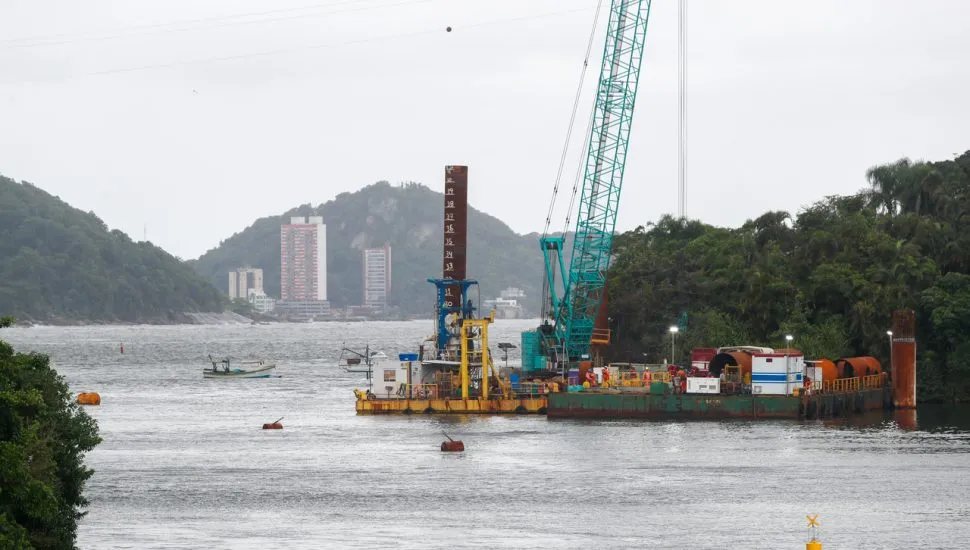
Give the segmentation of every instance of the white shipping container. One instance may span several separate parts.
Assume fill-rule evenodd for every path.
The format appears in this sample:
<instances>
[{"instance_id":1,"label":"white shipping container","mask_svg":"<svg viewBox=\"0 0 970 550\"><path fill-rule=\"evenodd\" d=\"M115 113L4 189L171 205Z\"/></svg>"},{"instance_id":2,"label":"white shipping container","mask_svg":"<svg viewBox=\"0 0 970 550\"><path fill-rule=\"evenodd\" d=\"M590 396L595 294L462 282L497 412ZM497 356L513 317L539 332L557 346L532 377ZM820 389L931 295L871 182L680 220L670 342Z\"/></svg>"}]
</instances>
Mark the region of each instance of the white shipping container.
<instances>
[{"instance_id":1,"label":"white shipping container","mask_svg":"<svg viewBox=\"0 0 970 550\"><path fill-rule=\"evenodd\" d=\"M754 354L752 358L752 393L766 395L791 395L793 389L802 387L805 369L804 364L804 357L800 355L764 354Z\"/></svg>"},{"instance_id":2,"label":"white shipping container","mask_svg":"<svg viewBox=\"0 0 970 550\"><path fill-rule=\"evenodd\" d=\"M720 378L704 377L687 377L687 393L716 394L720 393Z\"/></svg>"}]
</instances>

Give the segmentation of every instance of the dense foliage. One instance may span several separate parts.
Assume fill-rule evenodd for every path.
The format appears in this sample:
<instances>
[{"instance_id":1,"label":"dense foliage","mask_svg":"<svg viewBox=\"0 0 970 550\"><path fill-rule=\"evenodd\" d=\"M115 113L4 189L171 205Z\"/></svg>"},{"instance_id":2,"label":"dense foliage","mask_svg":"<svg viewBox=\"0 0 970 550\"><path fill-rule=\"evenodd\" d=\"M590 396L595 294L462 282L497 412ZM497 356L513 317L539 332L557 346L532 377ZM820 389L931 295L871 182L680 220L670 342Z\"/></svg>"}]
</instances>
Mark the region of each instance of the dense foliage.
<instances>
[{"instance_id":1,"label":"dense foliage","mask_svg":"<svg viewBox=\"0 0 970 550\"><path fill-rule=\"evenodd\" d=\"M687 311L687 328L676 336L677 356L682 359L691 347L752 344L784 348L786 333L794 336L796 346L815 358L873 354L888 363L890 322L893 310L907 308L917 311L919 396L924 400L970 399L970 151L952 161L914 163L905 159L868 170L869 188L853 196L829 197L793 217L786 212L769 212L735 229L717 228L693 221L664 218L654 225L616 237L616 259L610 272L610 314L614 337L613 355L626 358L669 357L671 343L667 328Z\"/></svg>"},{"instance_id":2,"label":"dense foliage","mask_svg":"<svg viewBox=\"0 0 970 550\"><path fill-rule=\"evenodd\" d=\"M120 230L109 231L105 224L92 213L83 213L29 183L19 183L0 176L0 288L0 309L23 319L53 322L74 320L139 322L180 320L183 312L223 310L225 297L189 267L161 249L147 242L136 243Z\"/></svg>"},{"instance_id":3,"label":"dense foliage","mask_svg":"<svg viewBox=\"0 0 970 550\"><path fill-rule=\"evenodd\" d=\"M243 266L263 268L265 293L278 297L280 290L280 226L294 216L320 215L327 227L328 300L337 308L362 303L362 250L390 244L392 249L392 290L389 302L407 314L430 315L435 297L434 288L425 279L442 275L442 256L443 195L418 184L391 185L386 182L379 182L353 193L344 193L317 207L304 205L279 215L259 219L250 227L226 240L191 264L222 291L227 291L229 270ZM543 270L537 235L519 236L501 221L469 207L468 261L467 276L480 280L481 300L493 297L506 287L512 286L524 289L528 296L526 306L537 313Z\"/></svg>"},{"instance_id":4,"label":"dense foliage","mask_svg":"<svg viewBox=\"0 0 970 550\"><path fill-rule=\"evenodd\" d=\"M44 355L15 353L10 345L0 340L0 548L20 549L37 548L73 548L78 521L83 515L82 509L87 503L82 493L86 481L94 472L84 466L83 455L101 442L95 421L71 400L67 385L50 365L49 358ZM0 327L9 325L12 319L2 318Z\"/></svg>"}]
</instances>

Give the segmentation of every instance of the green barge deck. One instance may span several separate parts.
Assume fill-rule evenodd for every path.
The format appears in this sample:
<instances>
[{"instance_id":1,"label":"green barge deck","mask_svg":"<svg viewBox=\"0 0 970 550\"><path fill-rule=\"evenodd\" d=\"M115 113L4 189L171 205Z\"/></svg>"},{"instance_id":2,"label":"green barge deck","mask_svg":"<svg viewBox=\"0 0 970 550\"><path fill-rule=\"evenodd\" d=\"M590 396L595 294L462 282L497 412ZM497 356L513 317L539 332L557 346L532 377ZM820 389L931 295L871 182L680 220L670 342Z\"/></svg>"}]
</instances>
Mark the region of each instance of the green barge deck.
<instances>
[{"instance_id":1,"label":"green barge deck","mask_svg":"<svg viewBox=\"0 0 970 550\"><path fill-rule=\"evenodd\" d=\"M547 412L548 418L607 418L611 419L644 418L662 419L673 418L701 418L712 419L739 418L812 419L854 415L868 411L892 408L892 393L890 387L886 387L795 396L698 394L653 394L645 392L603 391L587 391L549 394Z\"/></svg>"}]
</instances>

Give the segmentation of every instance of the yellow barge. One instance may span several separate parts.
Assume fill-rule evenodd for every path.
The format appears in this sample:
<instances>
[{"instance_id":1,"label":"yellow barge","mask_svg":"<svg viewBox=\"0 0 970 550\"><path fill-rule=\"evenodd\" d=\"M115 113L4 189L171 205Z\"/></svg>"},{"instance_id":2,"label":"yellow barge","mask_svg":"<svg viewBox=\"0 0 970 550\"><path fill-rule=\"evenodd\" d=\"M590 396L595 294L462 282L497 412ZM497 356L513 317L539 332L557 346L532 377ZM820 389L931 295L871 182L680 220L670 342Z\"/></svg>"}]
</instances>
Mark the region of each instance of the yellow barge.
<instances>
[{"instance_id":1,"label":"yellow barge","mask_svg":"<svg viewBox=\"0 0 970 550\"><path fill-rule=\"evenodd\" d=\"M357 414L365 415L382 414L538 414L545 414L548 402L546 396L530 398L473 398L463 399L459 398L425 399L393 399L362 396L355 401Z\"/></svg>"}]
</instances>

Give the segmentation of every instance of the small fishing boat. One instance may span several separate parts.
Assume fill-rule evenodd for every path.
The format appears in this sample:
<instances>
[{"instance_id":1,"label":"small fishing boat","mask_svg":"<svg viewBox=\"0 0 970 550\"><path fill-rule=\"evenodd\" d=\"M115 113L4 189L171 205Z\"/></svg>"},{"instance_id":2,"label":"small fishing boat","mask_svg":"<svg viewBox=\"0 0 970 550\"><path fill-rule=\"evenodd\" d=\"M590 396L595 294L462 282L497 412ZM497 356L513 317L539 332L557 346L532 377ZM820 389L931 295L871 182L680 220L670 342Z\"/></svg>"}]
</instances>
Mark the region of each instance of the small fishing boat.
<instances>
[{"instance_id":1,"label":"small fishing boat","mask_svg":"<svg viewBox=\"0 0 970 550\"><path fill-rule=\"evenodd\" d=\"M378 368L381 364L389 359L387 355L380 351L371 351L368 345L363 352L357 351L346 347L342 349L339 365L347 372L358 373L369 373Z\"/></svg>"},{"instance_id":2,"label":"small fishing boat","mask_svg":"<svg viewBox=\"0 0 970 550\"><path fill-rule=\"evenodd\" d=\"M203 369L203 378L267 378L274 374L276 368L275 364L265 362L261 360L243 361L231 361L228 358L220 360L216 360L209 356L212 367Z\"/></svg>"}]
</instances>

